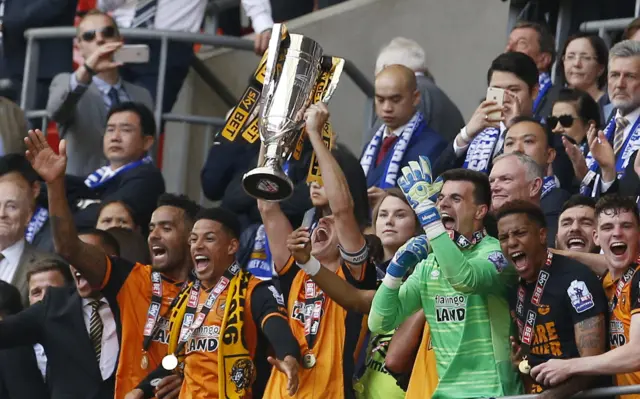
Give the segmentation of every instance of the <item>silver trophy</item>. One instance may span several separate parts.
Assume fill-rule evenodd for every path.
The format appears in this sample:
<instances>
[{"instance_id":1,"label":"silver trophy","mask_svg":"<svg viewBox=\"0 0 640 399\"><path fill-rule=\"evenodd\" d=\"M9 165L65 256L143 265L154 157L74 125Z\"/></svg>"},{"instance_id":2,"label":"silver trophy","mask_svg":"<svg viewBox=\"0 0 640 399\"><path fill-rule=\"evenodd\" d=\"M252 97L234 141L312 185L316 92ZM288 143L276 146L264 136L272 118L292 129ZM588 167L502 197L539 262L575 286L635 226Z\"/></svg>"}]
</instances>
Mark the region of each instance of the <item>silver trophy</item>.
<instances>
[{"instance_id":1,"label":"silver trophy","mask_svg":"<svg viewBox=\"0 0 640 399\"><path fill-rule=\"evenodd\" d=\"M289 34L286 40L282 40L282 24L274 24L269 44L258 125L261 140L265 147L263 164L245 174L243 178L243 189L253 197L269 201L281 201L291 196L294 186L282 168L283 162L289 158L299 139L303 126L302 112L310 103L316 88L316 83L324 64L324 68L330 68L331 60L323 56L323 50L318 43L311 39L298 34ZM335 90L342 65L334 73L334 77L323 93L322 101L327 101Z\"/></svg>"}]
</instances>

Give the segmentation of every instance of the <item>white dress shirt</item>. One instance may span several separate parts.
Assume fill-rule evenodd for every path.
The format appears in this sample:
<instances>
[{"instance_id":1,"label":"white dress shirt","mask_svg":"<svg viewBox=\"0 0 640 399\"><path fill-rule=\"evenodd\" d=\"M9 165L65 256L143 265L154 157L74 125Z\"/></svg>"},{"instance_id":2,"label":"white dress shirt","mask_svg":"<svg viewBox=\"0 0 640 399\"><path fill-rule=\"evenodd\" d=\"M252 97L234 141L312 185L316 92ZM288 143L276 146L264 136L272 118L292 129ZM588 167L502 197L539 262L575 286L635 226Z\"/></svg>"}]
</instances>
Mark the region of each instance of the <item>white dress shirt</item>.
<instances>
[{"instance_id":1,"label":"white dress shirt","mask_svg":"<svg viewBox=\"0 0 640 399\"><path fill-rule=\"evenodd\" d=\"M393 130L386 126L385 127L382 138L383 140L392 135L397 137L401 135L404 131L404 130L408 123L406 124L401 126Z\"/></svg>"},{"instance_id":2,"label":"white dress shirt","mask_svg":"<svg viewBox=\"0 0 640 399\"><path fill-rule=\"evenodd\" d=\"M626 140L628 136L631 132L631 130L634 126L636 121L640 116L640 107L623 117L630 123L626 127L623 132L623 143L625 139ZM615 178L612 182L605 182L601 180L601 189L603 193L607 191L615 182ZM614 118L618 118L622 116L619 109L614 117ZM624 148L619 151L621 152L625 149ZM616 161L617 161L617 156L615 157Z\"/></svg>"},{"instance_id":3,"label":"white dress shirt","mask_svg":"<svg viewBox=\"0 0 640 399\"><path fill-rule=\"evenodd\" d=\"M116 329L116 325L113 314L106 299L102 298L101 301L103 304L98 311L103 324L102 345L99 367L103 380L108 379L114 373L119 353L119 347ZM90 330L90 321L93 310L91 304L91 300L84 298L82 300L83 314L86 328L88 333Z\"/></svg>"},{"instance_id":4,"label":"white dress shirt","mask_svg":"<svg viewBox=\"0 0 640 399\"><path fill-rule=\"evenodd\" d=\"M0 252L4 258L0 262L0 280L10 283L12 283L25 247L25 239L21 239L4 250Z\"/></svg>"},{"instance_id":5,"label":"white dress shirt","mask_svg":"<svg viewBox=\"0 0 640 399\"><path fill-rule=\"evenodd\" d=\"M47 357L43 347L41 344L38 343L33 345L34 351L36 357L38 369L39 369L41 373L44 380L46 381L46 375Z\"/></svg>"},{"instance_id":6,"label":"white dress shirt","mask_svg":"<svg viewBox=\"0 0 640 399\"><path fill-rule=\"evenodd\" d=\"M157 0L157 10L155 18L155 29L194 32L200 31L207 4L207 0ZM242 0L243 9L252 22L254 31L259 33L272 27L271 6L269 0ZM97 8L103 11L112 12L117 24L120 28L130 28L134 17L137 0L98 0Z\"/></svg>"}]
</instances>

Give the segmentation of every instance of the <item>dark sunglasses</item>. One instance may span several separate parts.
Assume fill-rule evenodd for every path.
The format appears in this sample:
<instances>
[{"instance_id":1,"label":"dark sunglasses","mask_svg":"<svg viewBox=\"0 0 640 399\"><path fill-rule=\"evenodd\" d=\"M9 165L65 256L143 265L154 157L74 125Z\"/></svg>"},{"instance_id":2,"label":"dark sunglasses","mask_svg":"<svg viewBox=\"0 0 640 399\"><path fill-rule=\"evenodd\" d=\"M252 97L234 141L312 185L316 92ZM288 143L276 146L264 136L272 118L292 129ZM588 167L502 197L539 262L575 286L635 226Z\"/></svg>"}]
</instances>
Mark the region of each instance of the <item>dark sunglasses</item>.
<instances>
[{"instance_id":1,"label":"dark sunglasses","mask_svg":"<svg viewBox=\"0 0 640 399\"><path fill-rule=\"evenodd\" d=\"M88 30L84 32L80 36L81 40L84 41L89 42L93 41L96 37L97 32L101 33L103 38L108 39L116 37L116 30L114 26L107 26L97 30Z\"/></svg>"},{"instance_id":2,"label":"dark sunglasses","mask_svg":"<svg viewBox=\"0 0 640 399\"><path fill-rule=\"evenodd\" d=\"M565 128L570 128L573 124L575 118L573 116L566 114L558 116L550 116L547 118L547 122L548 126L552 129L556 127L558 123L558 122Z\"/></svg>"}]
</instances>

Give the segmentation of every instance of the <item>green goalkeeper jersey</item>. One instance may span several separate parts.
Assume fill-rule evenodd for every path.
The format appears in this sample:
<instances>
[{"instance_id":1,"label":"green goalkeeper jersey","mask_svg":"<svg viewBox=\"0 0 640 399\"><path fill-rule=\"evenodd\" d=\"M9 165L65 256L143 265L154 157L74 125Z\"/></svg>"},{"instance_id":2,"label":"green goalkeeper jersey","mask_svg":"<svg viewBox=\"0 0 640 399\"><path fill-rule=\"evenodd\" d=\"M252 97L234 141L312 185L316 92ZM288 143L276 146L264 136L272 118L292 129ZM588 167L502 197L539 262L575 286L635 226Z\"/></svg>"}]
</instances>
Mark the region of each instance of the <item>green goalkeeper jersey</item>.
<instances>
[{"instance_id":1,"label":"green goalkeeper jersey","mask_svg":"<svg viewBox=\"0 0 640 399\"><path fill-rule=\"evenodd\" d=\"M454 243L444 232L430 241L433 252L426 259L419 263L412 275L397 289L391 289L382 284L375 295L369 318L369 327L374 333L392 330L419 309L423 309L431 329L433 348L435 352L439 382L433 398L486 398L518 394L522 392L521 383L510 362L510 344L509 337L512 332L507 296L509 290L517 281L517 274L501 252L498 241L494 237L487 236L477 243L463 249Z\"/></svg>"}]
</instances>

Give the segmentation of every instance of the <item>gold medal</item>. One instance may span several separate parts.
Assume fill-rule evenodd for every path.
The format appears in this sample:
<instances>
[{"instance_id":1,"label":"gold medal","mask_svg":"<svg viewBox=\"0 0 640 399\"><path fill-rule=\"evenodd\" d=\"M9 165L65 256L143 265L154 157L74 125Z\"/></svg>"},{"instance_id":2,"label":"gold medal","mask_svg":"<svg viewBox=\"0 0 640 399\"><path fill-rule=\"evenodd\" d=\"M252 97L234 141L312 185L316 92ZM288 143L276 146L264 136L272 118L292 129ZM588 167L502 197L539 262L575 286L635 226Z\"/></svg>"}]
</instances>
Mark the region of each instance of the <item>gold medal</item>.
<instances>
[{"instance_id":1,"label":"gold medal","mask_svg":"<svg viewBox=\"0 0 640 399\"><path fill-rule=\"evenodd\" d=\"M303 356L303 367L307 369L309 369L314 367L316 363L316 358L314 354L312 353L308 353Z\"/></svg>"},{"instance_id":2,"label":"gold medal","mask_svg":"<svg viewBox=\"0 0 640 399\"><path fill-rule=\"evenodd\" d=\"M530 374L531 368L527 359L525 359L520 362L518 367L520 372L523 374L528 375Z\"/></svg>"},{"instance_id":3,"label":"gold medal","mask_svg":"<svg viewBox=\"0 0 640 399\"><path fill-rule=\"evenodd\" d=\"M162 361L162 365L165 370L171 371L177 368L179 362L177 357L173 354L172 354L165 356Z\"/></svg>"},{"instance_id":4,"label":"gold medal","mask_svg":"<svg viewBox=\"0 0 640 399\"><path fill-rule=\"evenodd\" d=\"M148 368L149 364L147 353L143 351L143 352L140 365L143 370L145 370Z\"/></svg>"}]
</instances>

